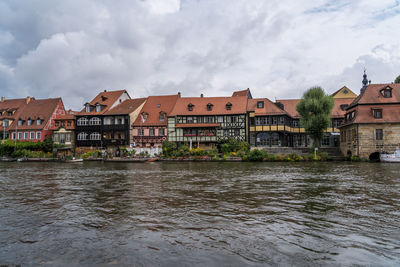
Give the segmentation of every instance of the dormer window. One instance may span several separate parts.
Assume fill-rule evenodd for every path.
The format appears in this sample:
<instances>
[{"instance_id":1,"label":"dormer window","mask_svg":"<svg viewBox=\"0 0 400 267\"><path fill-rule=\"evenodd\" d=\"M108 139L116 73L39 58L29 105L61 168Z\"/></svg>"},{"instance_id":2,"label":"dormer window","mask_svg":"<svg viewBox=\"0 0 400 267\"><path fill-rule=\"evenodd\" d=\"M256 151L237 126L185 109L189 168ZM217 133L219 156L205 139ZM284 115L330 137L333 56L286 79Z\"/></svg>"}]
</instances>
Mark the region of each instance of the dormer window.
<instances>
[{"instance_id":1,"label":"dormer window","mask_svg":"<svg viewBox=\"0 0 400 267\"><path fill-rule=\"evenodd\" d=\"M392 96L392 88L388 87L385 88L380 91L380 92L383 96L385 98L391 98Z\"/></svg>"},{"instance_id":2,"label":"dormer window","mask_svg":"<svg viewBox=\"0 0 400 267\"><path fill-rule=\"evenodd\" d=\"M226 109L229 110L231 110L232 105L229 101L226 105Z\"/></svg>"},{"instance_id":3,"label":"dormer window","mask_svg":"<svg viewBox=\"0 0 400 267\"><path fill-rule=\"evenodd\" d=\"M207 105L207 111L211 111L213 106L213 104L209 103Z\"/></svg>"},{"instance_id":4,"label":"dormer window","mask_svg":"<svg viewBox=\"0 0 400 267\"><path fill-rule=\"evenodd\" d=\"M381 119L382 117L382 109L373 109L373 114L374 118Z\"/></svg>"},{"instance_id":5,"label":"dormer window","mask_svg":"<svg viewBox=\"0 0 400 267\"><path fill-rule=\"evenodd\" d=\"M100 112L101 110L101 105L97 104L96 107L96 112Z\"/></svg>"},{"instance_id":6,"label":"dormer window","mask_svg":"<svg viewBox=\"0 0 400 267\"><path fill-rule=\"evenodd\" d=\"M28 118L27 123L28 126L32 125L32 121L31 118Z\"/></svg>"},{"instance_id":7,"label":"dormer window","mask_svg":"<svg viewBox=\"0 0 400 267\"><path fill-rule=\"evenodd\" d=\"M161 106L161 104L157 104L157 108L160 108Z\"/></svg>"},{"instance_id":8,"label":"dormer window","mask_svg":"<svg viewBox=\"0 0 400 267\"><path fill-rule=\"evenodd\" d=\"M264 101L257 101L257 108L264 108Z\"/></svg>"},{"instance_id":9,"label":"dormer window","mask_svg":"<svg viewBox=\"0 0 400 267\"><path fill-rule=\"evenodd\" d=\"M18 126L22 126L23 123L22 119L19 119L18 122Z\"/></svg>"},{"instance_id":10,"label":"dormer window","mask_svg":"<svg viewBox=\"0 0 400 267\"><path fill-rule=\"evenodd\" d=\"M8 113L8 116L12 116L13 114L12 110L11 112L10 110Z\"/></svg>"},{"instance_id":11,"label":"dormer window","mask_svg":"<svg viewBox=\"0 0 400 267\"><path fill-rule=\"evenodd\" d=\"M143 123L147 120L148 114L146 113L142 113L141 116L141 120Z\"/></svg>"},{"instance_id":12,"label":"dormer window","mask_svg":"<svg viewBox=\"0 0 400 267\"><path fill-rule=\"evenodd\" d=\"M345 111L346 109L349 105L347 104L341 104L340 106L341 110Z\"/></svg>"},{"instance_id":13,"label":"dormer window","mask_svg":"<svg viewBox=\"0 0 400 267\"><path fill-rule=\"evenodd\" d=\"M188 105L188 109L189 111L193 111L193 109L194 105L190 103Z\"/></svg>"},{"instance_id":14,"label":"dormer window","mask_svg":"<svg viewBox=\"0 0 400 267\"><path fill-rule=\"evenodd\" d=\"M39 125L40 125L42 121L39 117L36 121L36 124Z\"/></svg>"},{"instance_id":15,"label":"dormer window","mask_svg":"<svg viewBox=\"0 0 400 267\"><path fill-rule=\"evenodd\" d=\"M91 110L90 109L90 105L88 104L85 105L85 110L86 112L90 112Z\"/></svg>"},{"instance_id":16,"label":"dormer window","mask_svg":"<svg viewBox=\"0 0 400 267\"><path fill-rule=\"evenodd\" d=\"M105 96L101 96L102 101L108 100L107 99L107 97Z\"/></svg>"},{"instance_id":17,"label":"dormer window","mask_svg":"<svg viewBox=\"0 0 400 267\"><path fill-rule=\"evenodd\" d=\"M160 113L159 117L160 121L164 121L165 119L165 113L164 112L160 112Z\"/></svg>"}]
</instances>

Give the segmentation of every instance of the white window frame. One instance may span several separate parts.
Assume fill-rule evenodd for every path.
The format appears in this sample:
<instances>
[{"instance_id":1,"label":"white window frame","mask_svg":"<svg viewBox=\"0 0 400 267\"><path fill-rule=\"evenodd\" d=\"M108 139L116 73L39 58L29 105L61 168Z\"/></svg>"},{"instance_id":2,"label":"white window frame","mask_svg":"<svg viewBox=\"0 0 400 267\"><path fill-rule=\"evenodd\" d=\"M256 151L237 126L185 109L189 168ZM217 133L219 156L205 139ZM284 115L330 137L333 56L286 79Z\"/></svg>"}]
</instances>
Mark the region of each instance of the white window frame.
<instances>
[{"instance_id":1,"label":"white window frame","mask_svg":"<svg viewBox=\"0 0 400 267\"><path fill-rule=\"evenodd\" d=\"M88 125L88 119L86 117L82 117L77 120L77 125L80 126L84 126Z\"/></svg>"},{"instance_id":2,"label":"white window frame","mask_svg":"<svg viewBox=\"0 0 400 267\"><path fill-rule=\"evenodd\" d=\"M31 140L35 139L35 132L30 132L30 138Z\"/></svg>"},{"instance_id":3,"label":"white window frame","mask_svg":"<svg viewBox=\"0 0 400 267\"><path fill-rule=\"evenodd\" d=\"M41 140L41 132L36 132L36 138L37 140Z\"/></svg>"},{"instance_id":4,"label":"white window frame","mask_svg":"<svg viewBox=\"0 0 400 267\"><path fill-rule=\"evenodd\" d=\"M87 138L88 134L86 132L82 132L77 135L77 140L87 140Z\"/></svg>"},{"instance_id":5,"label":"white window frame","mask_svg":"<svg viewBox=\"0 0 400 267\"><path fill-rule=\"evenodd\" d=\"M101 125L101 119L97 117L92 117L89 121L89 125Z\"/></svg>"},{"instance_id":6,"label":"white window frame","mask_svg":"<svg viewBox=\"0 0 400 267\"><path fill-rule=\"evenodd\" d=\"M101 136L100 133L96 132L94 132L90 134L89 139L92 140L101 140Z\"/></svg>"},{"instance_id":7,"label":"white window frame","mask_svg":"<svg viewBox=\"0 0 400 267\"><path fill-rule=\"evenodd\" d=\"M18 132L17 138L19 138L16 140L22 140L23 135L22 132Z\"/></svg>"},{"instance_id":8,"label":"white window frame","mask_svg":"<svg viewBox=\"0 0 400 267\"><path fill-rule=\"evenodd\" d=\"M24 138L25 140L29 140L29 132L24 132Z\"/></svg>"}]
</instances>

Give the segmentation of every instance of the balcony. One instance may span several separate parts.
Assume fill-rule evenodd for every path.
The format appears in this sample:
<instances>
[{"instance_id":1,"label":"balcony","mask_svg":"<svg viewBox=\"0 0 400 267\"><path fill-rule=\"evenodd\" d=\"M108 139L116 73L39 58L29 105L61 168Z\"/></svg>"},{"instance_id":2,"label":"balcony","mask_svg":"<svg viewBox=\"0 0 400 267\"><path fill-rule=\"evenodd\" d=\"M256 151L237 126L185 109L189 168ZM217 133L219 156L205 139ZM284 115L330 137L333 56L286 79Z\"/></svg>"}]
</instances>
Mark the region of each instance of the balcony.
<instances>
[{"instance_id":1,"label":"balcony","mask_svg":"<svg viewBox=\"0 0 400 267\"><path fill-rule=\"evenodd\" d=\"M112 124L110 125L103 125L103 131L114 131L129 130L129 125L127 124Z\"/></svg>"}]
</instances>

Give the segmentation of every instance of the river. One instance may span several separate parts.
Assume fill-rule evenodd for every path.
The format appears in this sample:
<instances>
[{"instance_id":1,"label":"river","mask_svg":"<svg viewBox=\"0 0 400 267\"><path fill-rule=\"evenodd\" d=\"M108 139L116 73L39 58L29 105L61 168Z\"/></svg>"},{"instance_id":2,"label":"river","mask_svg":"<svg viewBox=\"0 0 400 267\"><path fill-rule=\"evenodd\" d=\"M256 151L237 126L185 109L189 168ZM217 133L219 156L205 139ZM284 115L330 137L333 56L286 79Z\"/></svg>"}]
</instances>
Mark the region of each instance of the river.
<instances>
[{"instance_id":1,"label":"river","mask_svg":"<svg viewBox=\"0 0 400 267\"><path fill-rule=\"evenodd\" d=\"M0 264L20 264L24 266L237 266L349 266L357 265L384 266L400 266L400 164L332 162L314 163L270 163L190 162L118 163L87 162L81 163L0 163Z\"/></svg>"}]
</instances>

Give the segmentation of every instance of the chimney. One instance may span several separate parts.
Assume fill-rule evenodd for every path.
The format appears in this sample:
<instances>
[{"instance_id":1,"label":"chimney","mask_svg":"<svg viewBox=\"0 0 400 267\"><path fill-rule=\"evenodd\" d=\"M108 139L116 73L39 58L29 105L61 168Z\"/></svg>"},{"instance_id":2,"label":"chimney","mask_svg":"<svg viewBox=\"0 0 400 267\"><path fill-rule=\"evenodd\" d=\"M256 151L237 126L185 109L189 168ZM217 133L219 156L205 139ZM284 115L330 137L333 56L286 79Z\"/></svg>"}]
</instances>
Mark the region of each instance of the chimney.
<instances>
[{"instance_id":1,"label":"chimney","mask_svg":"<svg viewBox=\"0 0 400 267\"><path fill-rule=\"evenodd\" d=\"M107 90L104 90L104 92L107 92Z\"/></svg>"},{"instance_id":2,"label":"chimney","mask_svg":"<svg viewBox=\"0 0 400 267\"><path fill-rule=\"evenodd\" d=\"M202 92L200 96L202 99L204 96Z\"/></svg>"},{"instance_id":3,"label":"chimney","mask_svg":"<svg viewBox=\"0 0 400 267\"><path fill-rule=\"evenodd\" d=\"M29 96L27 96L26 99L26 104L29 104L30 100L31 102L31 97Z\"/></svg>"},{"instance_id":4,"label":"chimney","mask_svg":"<svg viewBox=\"0 0 400 267\"><path fill-rule=\"evenodd\" d=\"M178 92L178 97L181 97L181 92Z\"/></svg>"},{"instance_id":5,"label":"chimney","mask_svg":"<svg viewBox=\"0 0 400 267\"><path fill-rule=\"evenodd\" d=\"M5 101L5 97L3 95L1 98L1 102L4 102Z\"/></svg>"}]
</instances>

